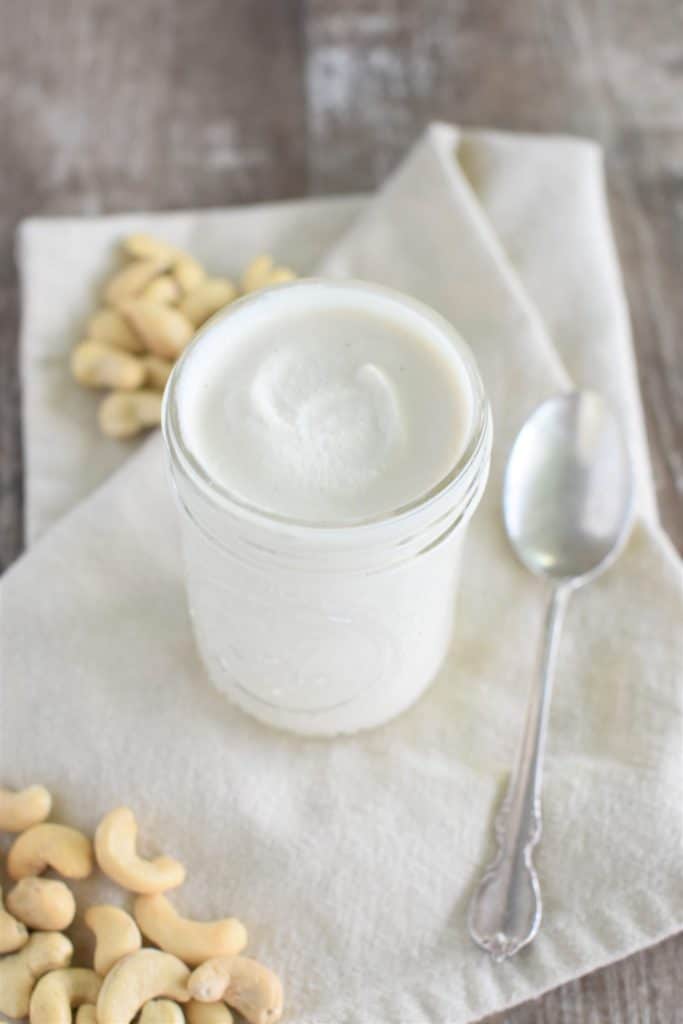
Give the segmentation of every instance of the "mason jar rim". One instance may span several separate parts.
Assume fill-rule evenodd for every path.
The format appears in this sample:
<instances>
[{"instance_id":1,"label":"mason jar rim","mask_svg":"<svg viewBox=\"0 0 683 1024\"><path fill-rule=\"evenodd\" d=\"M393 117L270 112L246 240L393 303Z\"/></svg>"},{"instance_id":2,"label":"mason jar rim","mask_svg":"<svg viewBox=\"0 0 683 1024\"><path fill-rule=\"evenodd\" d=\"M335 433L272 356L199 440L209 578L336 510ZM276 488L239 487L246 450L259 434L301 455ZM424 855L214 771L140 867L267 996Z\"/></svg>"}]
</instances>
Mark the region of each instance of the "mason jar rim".
<instances>
[{"instance_id":1,"label":"mason jar rim","mask_svg":"<svg viewBox=\"0 0 683 1024\"><path fill-rule=\"evenodd\" d=\"M430 510L450 504L449 497L457 504L460 491L478 498L481 489L467 486L473 471L487 471L492 429L491 411L474 357L468 345L449 321L430 306L395 289L361 280L309 277L281 284L244 296L212 316L199 330L174 367L164 393L162 411L162 433L170 457L213 505L254 525L320 541L354 537L356 541L388 526L413 525L416 516L425 513L428 523L433 521ZM244 306L257 303L270 293L311 287L358 292L377 296L404 307L429 320L455 347L462 361L473 402L472 423L467 444L447 474L427 491L388 512L344 520L311 520L285 515L265 509L244 499L214 479L192 452L182 435L178 410L177 392L181 375L190 353L219 322L226 321Z\"/></svg>"}]
</instances>

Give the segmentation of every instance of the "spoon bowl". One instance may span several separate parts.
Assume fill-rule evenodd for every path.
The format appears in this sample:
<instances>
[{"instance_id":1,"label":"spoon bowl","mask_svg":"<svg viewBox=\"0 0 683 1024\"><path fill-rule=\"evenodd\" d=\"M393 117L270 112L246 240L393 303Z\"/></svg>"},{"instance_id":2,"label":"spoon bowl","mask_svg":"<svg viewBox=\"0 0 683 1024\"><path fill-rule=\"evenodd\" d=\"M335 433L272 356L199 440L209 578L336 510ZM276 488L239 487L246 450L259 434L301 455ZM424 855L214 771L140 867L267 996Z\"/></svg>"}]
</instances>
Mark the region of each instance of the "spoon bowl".
<instances>
[{"instance_id":1,"label":"spoon bowl","mask_svg":"<svg viewBox=\"0 0 683 1024\"><path fill-rule=\"evenodd\" d=\"M577 585L586 582L604 569L619 553L628 532L633 510L633 483L627 448L619 424L604 399L595 392L578 391L556 396L543 403L526 422L516 440L509 458L504 485L503 514L508 536L520 560L534 573Z\"/></svg>"}]
</instances>

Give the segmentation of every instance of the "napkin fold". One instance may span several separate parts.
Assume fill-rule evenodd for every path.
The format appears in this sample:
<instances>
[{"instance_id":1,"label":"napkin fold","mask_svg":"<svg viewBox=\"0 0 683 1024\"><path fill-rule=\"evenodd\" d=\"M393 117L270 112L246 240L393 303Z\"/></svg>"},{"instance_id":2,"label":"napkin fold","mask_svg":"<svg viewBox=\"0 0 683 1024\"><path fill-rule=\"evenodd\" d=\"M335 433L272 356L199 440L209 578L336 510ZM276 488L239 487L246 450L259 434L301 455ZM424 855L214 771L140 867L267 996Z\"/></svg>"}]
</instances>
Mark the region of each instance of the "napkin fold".
<instances>
[{"instance_id":1,"label":"napkin fold","mask_svg":"<svg viewBox=\"0 0 683 1024\"><path fill-rule=\"evenodd\" d=\"M433 305L453 322L474 349L491 400L496 432L490 485L469 531L453 650L436 683L412 710L380 730L332 741L305 740L267 730L235 710L207 684L194 649L185 607L176 523L158 435L151 438L102 485L55 525L0 582L1 770L9 785L42 779L57 793L57 814L91 831L104 810L126 801L138 812L150 850L156 845L186 860L189 880L175 898L181 910L201 917L237 913L250 929L250 950L283 974L287 992L287 1021L306 1024L463 1024L526 999L675 932L683 925L681 773L683 646L683 584L680 564L657 524L625 305L607 218L600 155L591 143L465 132L442 125L432 127L377 196L328 220L331 249L317 267L330 275L363 277L400 288ZM617 566L572 599L563 636L547 753L543 840L536 857L545 904L544 926L534 944L512 961L497 965L472 945L465 927L466 904L492 849L491 820L513 757L537 647L545 596L542 585L517 565L505 542L499 514L502 469L515 433L533 406L573 381L607 392L625 425L636 469L641 517ZM69 223L69 232L34 221L23 233L26 359L31 357L40 294L66 297L51 305L54 338L67 339L120 234L143 225L189 245L219 271L229 271L239 219L225 213ZM33 374L28 412L29 508L36 533L74 500L85 461L103 452L103 442L81 437L92 407L69 422L55 480L36 440L57 417L68 423L55 382ZM260 246L278 249L278 211L263 210ZM40 239L50 239L61 260L33 276ZM111 894L95 879L80 887L81 901ZM202 235L217 217L210 247ZM49 348L47 323L42 321L44 352ZM98 481L94 471L80 491Z\"/></svg>"}]
</instances>

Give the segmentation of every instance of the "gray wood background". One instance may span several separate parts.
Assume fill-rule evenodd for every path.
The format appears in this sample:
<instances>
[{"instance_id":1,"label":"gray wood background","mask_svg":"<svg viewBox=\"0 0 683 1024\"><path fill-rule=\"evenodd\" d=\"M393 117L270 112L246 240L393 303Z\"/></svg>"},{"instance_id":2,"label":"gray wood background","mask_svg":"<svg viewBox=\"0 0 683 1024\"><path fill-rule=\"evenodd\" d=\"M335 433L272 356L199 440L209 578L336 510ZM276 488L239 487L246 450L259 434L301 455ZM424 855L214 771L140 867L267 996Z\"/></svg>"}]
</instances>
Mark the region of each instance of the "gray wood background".
<instances>
[{"instance_id":1,"label":"gray wood background","mask_svg":"<svg viewBox=\"0 0 683 1024\"><path fill-rule=\"evenodd\" d=\"M214 205L370 189L390 171L427 122L435 118L518 130L575 132L599 139L606 149L612 212L631 305L640 375L662 519L679 549L683 548L683 7L679 0L139 0L0 0L0 568L12 562L22 549L20 394L17 372L18 288L12 253L15 225L22 216ZM683 1024L683 936L571 984L497 1019L501 1024Z\"/></svg>"}]
</instances>

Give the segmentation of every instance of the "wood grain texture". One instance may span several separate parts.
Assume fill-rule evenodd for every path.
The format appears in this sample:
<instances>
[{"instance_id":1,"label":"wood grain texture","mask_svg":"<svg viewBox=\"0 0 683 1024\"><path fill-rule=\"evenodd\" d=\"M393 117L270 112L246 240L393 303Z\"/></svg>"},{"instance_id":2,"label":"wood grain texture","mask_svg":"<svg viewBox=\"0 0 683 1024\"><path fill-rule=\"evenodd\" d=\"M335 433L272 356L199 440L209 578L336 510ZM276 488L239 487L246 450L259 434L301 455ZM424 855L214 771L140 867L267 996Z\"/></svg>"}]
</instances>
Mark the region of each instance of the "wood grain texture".
<instances>
[{"instance_id":1,"label":"wood grain texture","mask_svg":"<svg viewBox=\"0 0 683 1024\"><path fill-rule=\"evenodd\" d=\"M675 0L506 0L228 0L149 0L135 5L112 0L0 0L0 133L3 161L0 177L0 566L9 564L21 550L21 456L16 346L18 300L12 253L15 224L24 215L199 206L369 188L383 180L427 122L435 118L519 130L573 132L594 137L605 146L612 211L631 307L640 375L662 519L679 548L683 548L683 214L683 7ZM497 1024L683 1024L683 938L675 938L495 1019Z\"/></svg>"}]
</instances>

